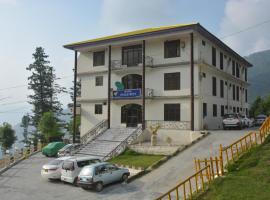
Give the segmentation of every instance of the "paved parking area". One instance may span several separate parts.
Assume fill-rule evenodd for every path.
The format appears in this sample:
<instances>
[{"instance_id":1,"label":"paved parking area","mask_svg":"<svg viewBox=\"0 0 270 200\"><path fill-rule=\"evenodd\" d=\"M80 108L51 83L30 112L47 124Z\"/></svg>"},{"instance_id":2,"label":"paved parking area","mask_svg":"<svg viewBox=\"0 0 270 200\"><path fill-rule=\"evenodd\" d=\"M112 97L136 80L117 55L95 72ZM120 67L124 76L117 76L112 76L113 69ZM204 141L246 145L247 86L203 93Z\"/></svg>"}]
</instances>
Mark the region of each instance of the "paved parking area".
<instances>
[{"instance_id":1,"label":"paved parking area","mask_svg":"<svg viewBox=\"0 0 270 200\"><path fill-rule=\"evenodd\" d=\"M205 138L171 159L157 169L146 175L128 184L121 183L108 186L102 192L98 193L94 191L86 191L68 184L64 184L61 182L52 182L42 179L40 175L40 170L43 164L47 163L50 159L38 154L24 161L10 169L0 176L0 199L3 200L54 200L79 200L100 199L105 200L109 199L118 200L127 199L131 200L136 199L145 200L152 199L163 193L188 176L194 173L193 157L204 157L216 153L220 144L227 145L254 129L239 130L224 131L212 131L210 135Z\"/></svg>"}]
</instances>

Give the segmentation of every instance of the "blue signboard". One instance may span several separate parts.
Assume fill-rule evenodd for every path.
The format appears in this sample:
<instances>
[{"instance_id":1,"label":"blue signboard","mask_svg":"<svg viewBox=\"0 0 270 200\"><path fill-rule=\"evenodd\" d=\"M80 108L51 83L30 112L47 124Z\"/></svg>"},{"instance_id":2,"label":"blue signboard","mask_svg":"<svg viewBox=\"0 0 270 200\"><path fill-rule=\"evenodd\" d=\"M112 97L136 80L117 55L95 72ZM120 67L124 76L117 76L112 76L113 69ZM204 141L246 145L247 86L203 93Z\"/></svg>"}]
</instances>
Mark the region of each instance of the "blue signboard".
<instances>
[{"instance_id":1,"label":"blue signboard","mask_svg":"<svg viewBox=\"0 0 270 200\"><path fill-rule=\"evenodd\" d=\"M141 89L124 89L126 90L121 90L113 91L113 98L133 98L140 97L141 95Z\"/></svg>"}]
</instances>

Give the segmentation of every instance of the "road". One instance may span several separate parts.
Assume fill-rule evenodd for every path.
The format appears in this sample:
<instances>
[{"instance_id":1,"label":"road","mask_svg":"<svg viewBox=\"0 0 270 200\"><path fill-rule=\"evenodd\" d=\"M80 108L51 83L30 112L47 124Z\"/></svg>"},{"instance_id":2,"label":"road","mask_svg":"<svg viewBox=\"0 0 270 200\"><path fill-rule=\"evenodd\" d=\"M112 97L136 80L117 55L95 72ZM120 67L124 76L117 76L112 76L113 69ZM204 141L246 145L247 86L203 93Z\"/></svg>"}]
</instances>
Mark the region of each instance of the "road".
<instances>
[{"instance_id":1,"label":"road","mask_svg":"<svg viewBox=\"0 0 270 200\"><path fill-rule=\"evenodd\" d=\"M0 199L3 200L55 200L82 200L97 199L124 200L126 199L133 200L137 199L144 200L152 199L167 191L177 183L194 173L194 157L203 158L212 154L213 155L218 152L219 144L227 145L244 135L248 133L248 130L239 131L234 130L230 131L212 131L211 134L202 140L183 151L150 173L128 184L116 184L105 187L103 191L99 193L92 191L85 191L80 188L60 182L52 182L42 179L40 175L40 170L43 164L47 163L51 158L46 158L40 154L35 155L10 169L0 176Z\"/></svg>"}]
</instances>

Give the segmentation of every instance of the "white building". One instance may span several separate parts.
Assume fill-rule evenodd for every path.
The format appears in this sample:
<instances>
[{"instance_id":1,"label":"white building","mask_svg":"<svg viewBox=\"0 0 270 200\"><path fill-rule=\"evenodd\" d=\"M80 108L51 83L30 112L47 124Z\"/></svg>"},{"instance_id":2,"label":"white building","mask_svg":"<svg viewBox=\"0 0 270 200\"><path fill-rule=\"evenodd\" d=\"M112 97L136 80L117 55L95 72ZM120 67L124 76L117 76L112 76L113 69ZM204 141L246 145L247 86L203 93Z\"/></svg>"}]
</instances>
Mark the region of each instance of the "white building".
<instances>
[{"instance_id":1,"label":"white building","mask_svg":"<svg viewBox=\"0 0 270 200\"><path fill-rule=\"evenodd\" d=\"M64 47L75 51L75 63L77 63L77 76L81 83L81 96L76 98L81 107L81 137L103 119L108 119L108 127L129 126L135 127L142 124L143 128L153 124L160 124L162 129L176 133L180 130L201 130L205 128L212 129L222 129L222 114L234 112L248 113L247 92L248 88L247 71L251 64L199 24L191 24L145 29L76 43L65 45ZM77 59L77 51L79 54Z\"/></svg>"}]
</instances>

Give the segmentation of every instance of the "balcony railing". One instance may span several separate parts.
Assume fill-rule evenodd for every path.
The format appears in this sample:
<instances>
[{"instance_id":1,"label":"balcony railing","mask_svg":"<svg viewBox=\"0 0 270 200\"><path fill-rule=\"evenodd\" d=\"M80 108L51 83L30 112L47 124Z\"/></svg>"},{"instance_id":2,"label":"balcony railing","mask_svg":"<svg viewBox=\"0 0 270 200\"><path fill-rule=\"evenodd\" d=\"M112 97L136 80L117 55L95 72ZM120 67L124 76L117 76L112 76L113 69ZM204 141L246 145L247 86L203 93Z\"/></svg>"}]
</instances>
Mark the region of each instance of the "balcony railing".
<instances>
[{"instance_id":1,"label":"balcony railing","mask_svg":"<svg viewBox=\"0 0 270 200\"><path fill-rule=\"evenodd\" d=\"M136 89L132 89L116 90L112 91L112 98L115 99L128 99L137 98L141 98L142 94L142 92L140 88ZM146 88L145 92L145 96L149 98L153 97L154 95L154 90L149 88Z\"/></svg>"},{"instance_id":2,"label":"balcony railing","mask_svg":"<svg viewBox=\"0 0 270 200\"><path fill-rule=\"evenodd\" d=\"M126 68L131 67L142 66L142 63L140 63L128 66L129 65L124 65L122 64L122 60L112 60L111 62L112 68L113 70L128 69ZM148 66L153 66L153 58L149 56L146 56L145 59L145 65Z\"/></svg>"},{"instance_id":3,"label":"balcony railing","mask_svg":"<svg viewBox=\"0 0 270 200\"><path fill-rule=\"evenodd\" d=\"M147 120L146 123L146 127L155 126L161 125L160 126L160 128L163 129L180 130L190 130L190 122L188 121L171 121L155 120Z\"/></svg>"}]
</instances>

